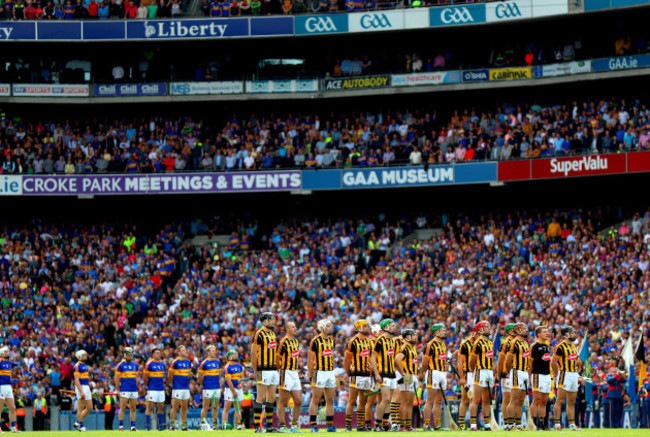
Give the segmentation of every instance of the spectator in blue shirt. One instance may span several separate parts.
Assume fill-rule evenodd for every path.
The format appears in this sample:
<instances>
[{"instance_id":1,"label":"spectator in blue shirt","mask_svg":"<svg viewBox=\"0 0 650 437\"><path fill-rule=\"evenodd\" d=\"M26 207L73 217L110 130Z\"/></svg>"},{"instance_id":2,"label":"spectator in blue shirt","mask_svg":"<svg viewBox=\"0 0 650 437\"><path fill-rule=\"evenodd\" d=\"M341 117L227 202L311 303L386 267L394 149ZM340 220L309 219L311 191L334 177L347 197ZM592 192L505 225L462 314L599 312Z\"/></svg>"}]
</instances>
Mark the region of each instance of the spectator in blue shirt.
<instances>
[{"instance_id":1,"label":"spectator in blue shirt","mask_svg":"<svg viewBox=\"0 0 650 437\"><path fill-rule=\"evenodd\" d=\"M610 365L610 374L608 374L607 379L608 386L607 397L609 404L609 410L610 416L609 425L613 428L620 428L622 425L621 420L623 416L623 394L625 387L625 383L626 379L623 371L619 370Z\"/></svg>"}]
</instances>

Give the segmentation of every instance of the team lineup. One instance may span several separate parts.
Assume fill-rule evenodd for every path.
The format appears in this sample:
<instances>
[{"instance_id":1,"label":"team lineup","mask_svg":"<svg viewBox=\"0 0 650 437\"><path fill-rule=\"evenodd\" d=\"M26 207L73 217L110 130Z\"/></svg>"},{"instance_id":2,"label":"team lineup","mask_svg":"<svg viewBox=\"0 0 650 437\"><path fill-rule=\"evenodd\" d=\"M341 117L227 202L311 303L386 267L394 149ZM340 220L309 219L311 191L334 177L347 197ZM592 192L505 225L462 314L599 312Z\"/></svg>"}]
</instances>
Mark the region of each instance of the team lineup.
<instances>
[{"instance_id":1,"label":"team lineup","mask_svg":"<svg viewBox=\"0 0 650 437\"><path fill-rule=\"evenodd\" d=\"M547 402L555 381L557 389L554 417L560 417L562 405L567 400L566 412L570 430L579 430L575 423L574 410L581 365L576 346L578 331L567 325L561 329L562 341L552 350L550 344L552 331L543 326L535 328L535 341L529 345L527 327L522 322L505 325L505 338L498 351L494 351L490 322L482 321L469 329L469 336L463 340L453 360L446 347L447 328L442 324L435 324L429 328L432 336L418 359L419 332L413 329L398 330L395 320L385 319L373 326L366 320L357 320L354 325L356 333L347 343L343 364L349 385L349 397L346 410L346 431L352 431L355 411L357 432L414 431L414 411L425 431L442 430L443 405L448 409L445 393L449 370L453 373L463 391L459 410L460 424L456 425L450 415L452 429L465 429L465 417L469 406L470 430L479 430L479 409L482 413L482 430L497 428L490 404L495 383L500 384L503 395L503 419L506 430L523 430L522 413L529 389L533 392L529 413L536 429L548 429ZM296 324L290 321L283 324L284 335L279 342L275 331L278 320L274 313L264 312L261 316L250 351L252 369L257 387L257 395L253 403L255 432L299 432L298 421L302 400L300 345ZM161 349L153 349L150 358L142 368L134 361L135 351L131 348L124 349L124 358L115 368L114 383L119 392L119 430L124 431L125 413L129 408L130 430L135 431L136 410L139 393L146 388L146 429L151 429L153 409L156 409L158 430L165 429L164 405L166 384L171 390L171 409L168 428L187 430L187 413L190 397L190 381L195 373L185 345L176 346L176 356L169 366L164 363ZM242 416L239 404L243 398L242 382L246 380L245 369L236 350L226 353L226 363L222 365L215 345L208 345L198 370L197 382L202 389L201 430L217 430L222 389L224 398L222 421L224 430L231 407L235 407L235 428L242 430ZM338 432L334 425L334 402L336 389L334 323L327 319L316 322L317 335L309 343L306 378L311 385L312 393L309 409L311 432L318 432L317 415L324 399L327 432ZM75 429L85 432L84 420L93 408L87 352L81 350L75 353L74 386L77 402ZM0 408L8 407L12 432L19 432L16 426L16 413L11 384L12 363L8 360L9 348L0 348ZM285 409L292 404L291 423L286 423ZM419 388L426 392L426 401L420 399ZM210 408L212 412L212 425L207 421ZM181 420L178 428L176 420L179 411ZM274 416L277 412L278 427L274 425ZM555 429L563 429L556 421Z\"/></svg>"}]
</instances>

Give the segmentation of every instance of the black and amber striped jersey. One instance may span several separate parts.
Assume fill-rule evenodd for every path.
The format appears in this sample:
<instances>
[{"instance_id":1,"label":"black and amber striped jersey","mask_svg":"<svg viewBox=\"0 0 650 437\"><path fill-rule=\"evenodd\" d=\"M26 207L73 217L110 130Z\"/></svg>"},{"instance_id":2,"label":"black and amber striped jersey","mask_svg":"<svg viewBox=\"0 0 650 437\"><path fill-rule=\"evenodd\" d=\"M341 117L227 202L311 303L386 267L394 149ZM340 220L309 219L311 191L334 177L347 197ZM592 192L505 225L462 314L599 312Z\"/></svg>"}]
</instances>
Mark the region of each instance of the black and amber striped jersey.
<instances>
[{"instance_id":1,"label":"black and amber striped jersey","mask_svg":"<svg viewBox=\"0 0 650 437\"><path fill-rule=\"evenodd\" d=\"M329 339L321 334L312 339L309 350L315 354L314 366L314 370L323 371L330 371L334 370L334 339L330 337Z\"/></svg>"},{"instance_id":2,"label":"black and amber striped jersey","mask_svg":"<svg viewBox=\"0 0 650 437\"><path fill-rule=\"evenodd\" d=\"M357 334L349 341L346 349L352 356L350 368L350 376L370 376L371 372L370 359L371 358L372 342L367 338L362 338L362 334Z\"/></svg>"},{"instance_id":3,"label":"black and amber striped jersey","mask_svg":"<svg viewBox=\"0 0 650 437\"><path fill-rule=\"evenodd\" d=\"M389 338L385 335L381 335L375 342L374 347L374 351L376 354L377 369L381 377L395 378L395 357L397 349L397 340L394 338Z\"/></svg>"},{"instance_id":4,"label":"black and amber striped jersey","mask_svg":"<svg viewBox=\"0 0 650 437\"><path fill-rule=\"evenodd\" d=\"M254 340L258 347L257 350L257 371L268 370L277 370L276 359L277 349L278 343L277 345L276 335L273 331L266 328L261 328L256 332Z\"/></svg>"},{"instance_id":5,"label":"black and amber striped jersey","mask_svg":"<svg viewBox=\"0 0 650 437\"><path fill-rule=\"evenodd\" d=\"M428 370L447 371L447 348L445 343L434 338L427 345L425 351L425 355L429 357L428 364Z\"/></svg>"},{"instance_id":6,"label":"black and amber striped jersey","mask_svg":"<svg viewBox=\"0 0 650 437\"><path fill-rule=\"evenodd\" d=\"M576 346L565 340L564 340L558 344L555 350L555 354L558 358L558 366L560 371L569 372L578 372L578 355Z\"/></svg>"},{"instance_id":7,"label":"black and amber striped jersey","mask_svg":"<svg viewBox=\"0 0 650 437\"><path fill-rule=\"evenodd\" d=\"M473 346L473 355L476 355L477 358L476 363L476 369L481 370L487 369L489 370L493 369L494 350L494 346L492 341L482 336L476 340Z\"/></svg>"},{"instance_id":8,"label":"black and amber striped jersey","mask_svg":"<svg viewBox=\"0 0 650 437\"><path fill-rule=\"evenodd\" d=\"M277 358L278 364L278 369L283 370L298 370L299 364L299 341L295 338L290 338L286 335L280 342L278 349L278 354Z\"/></svg>"},{"instance_id":9,"label":"black and amber striped jersey","mask_svg":"<svg viewBox=\"0 0 650 437\"><path fill-rule=\"evenodd\" d=\"M417 375L418 371L418 360L417 351L415 347L411 344L403 340L401 348L400 353L403 354L402 365L405 374Z\"/></svg>"},{"instance_id":10,"label":"black and amber striped jersey","mask_svg":"<svg viewBox=\"0 0 650 437\"><path fill-rule=\"evenodd\" d=\"M512 345L512 342L516 337L507 336L503 342L500 347L499 354L507 355Z\"/></svg>"},{"instance_id":11,"label":"black and amber striped jersey","mask_svg":"<svg viewBox=\"0 0 650 437\"><path fill-rule=\"evenodd\" d=\"M526 340L520 339L515 337L511 342L511 345L508 354L513 356L512 369L522 371L528 371L529 362L530 356L530 351L528 343Z\"/></svg>"},{"instance_id":12,"label":"black and amber striped jersey","mask_svg":"<svg viewBox=\"0 0 650 437\"><path fill-rule=\"evenodd\" d=\"M458 360L464 371L467 372L471 371L469 363L470 356L472 352L474 341L474 337L469 337L463 341L460 346L458 354Z\"/></svg>"},{"instance_id":13,"label":"black and amber striped jersey","mask_svg":"<svg viewBox=\"0 0 650 437\"><path fill-rule=\"evenodd\" d=\"M551 351L550 347L546 342L542 341L537 341L532 344L531 349L531 359L533 360L532 371L533 374L538 374L549 375L550 373Z\"/></svg>"}]
</instances>

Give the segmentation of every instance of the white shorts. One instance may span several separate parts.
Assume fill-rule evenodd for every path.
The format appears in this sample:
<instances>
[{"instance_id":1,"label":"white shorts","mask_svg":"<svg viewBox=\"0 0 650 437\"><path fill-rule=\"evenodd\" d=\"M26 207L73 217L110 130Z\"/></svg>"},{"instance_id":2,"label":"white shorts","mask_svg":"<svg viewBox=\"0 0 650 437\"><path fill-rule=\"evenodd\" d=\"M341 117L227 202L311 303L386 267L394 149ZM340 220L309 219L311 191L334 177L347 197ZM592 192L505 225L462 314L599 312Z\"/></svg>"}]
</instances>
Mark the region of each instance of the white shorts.
<instances>
[{"instance_id":1,"label":"white shorts","mask_svg":"<svg viewBox=\"0 0 650 437\"><path fill-rule=\"evenodd\" d=\"M258 383L267 386L275 386L279 385L279 372L276 370L272 370L268 371L258 371Z\"/></svg>"},{"instance_id":2,"label":"white shorts","mask_svg":"<svg viewBox=\"0 0 650 437\"><path fill-rule=\"evenodd\" d=\"M446 390L447 386L447 373L442 371L434 370L428 370L425 374L425 385L427 389L439 389Z\"/></svg>"},{"instance_id":3,"label":"white shorts","mask_svg":"<svg viewBox=\"0 0 650 437\"><path fill-rule=\"evenodd\" d=\"M124 398L127 399L138 399L139 396L137 391L133 392L120 392L120 399Z\"/></svg>"},{"instance_id":4,"label":"white shorts","mask_svg":"<svg viewBox=\"0 0 650 437\"><path fill-rule=\"evenodd\" d=\"M465 376L467 385L467 388L471 388L474 384L474 371L470 372L466 372Z\"/></svg>"},{"instance_id":5,"label":"white shorts","mask_svg":"<svg viewBox=\"0 0 650 437\"><path fill-rule=\"evenodd\" d=\"M397 378L382 377L382 382L381 386L386 386L390 388L390 390L395 390L397 387Z\"/></svg>"},{"instance_id":6,"label":"white shorts","mask_svg":"<svg viewBox=\"0 0 650 437\"><path fill-rule=\"evenodd\" d=\"M488 369L480 369L475 377L474 384L484 388L490 387L491 389L494 385L494 375L492 370Z\"/></svg>"},{"instance_id":7,"label":"white shorts","mask_svg":"<svg viewBox=\"0 0 650 437\"><path fill-rule=\"evenodd\" d=\"M148 391L147 393L146 400L150 402L159 403L164 403L165 401L165 392L163 391Z\"/></svg>"},{"instance_id":8,"label":"white shorts","mask_svg":"<svg viewBox=\"0 0 650 437\"><path fill-rule=\"evenodd\" d=\"M189 389L179 389L175 390L172 390L172 399L185 400L189 400L190 398L190 393Z\"/></svg>"},{"instance_id":9,"label":"white shorts","mask_svg":"<svg viewBox=\"0 0 650 437\"><path fill-rule=\"evenodd\" d=\"M412 375L414 381L410 384L404 384L406 383L399 384L399 387L400 391L411 392L413 392L418 386L418 380L417 375Z\"/></svg>"},{"instance_id":10,"label":"white shorts","mask_svg":"<svg viewBox=\"0 0 650 437\"><path fill-rule=\"evenodd\" d=\"M550 374L544 375L546 374L532 374L532 386L534 392L539 392L547 394L551 392L551 378Z\"/></svg>"},{"instance_id":11,"label":"white shorts","mask_svg":"<svg viewBox=\"0 0 650 437\"><path fill-rule=\"evenodd\" d=\"M357 390L368 391L372 390L374 387L373 379L369 376L350 376L349 380L349 384L350 388L356 388Z\"/></svg>"},{"instance_id":12,"label":"white shorts","mask_svg":"<svg viewBox=\"0 0 650 437\"><path fill-rule=\"evenodd\" d=\"M556 381L558 389L562 389L568 392L578 392L578 372L568 372L560 371Z\"/></svg>"},{"instance_id":13,"label":"white shorts","mask_svg":"<svg viewBox=\"0 0 650 437\"><path fill-rule=\"evenodd\" d=\"M300 391L302 389L298 372L294 370L282 370L281 373L280 383L279 385L282 390L291 392L292 391Z\"/></svg>"},{"instance_id":14,"label":"white shorts","mask_svg":"<svg viewBox=\"0 0 650 437\"><path fill-rule=\"evenodd\" d=\"M88 401L92 400L92 397L89 386L84 385L83 387L82 385L82 392L81 394L78 390L76 386L75 389L75 393L78 400L84 400Z\"/></svg>"},{"instance_id":15,"label":"white shorts","mask_svg":"<svg viewBox=\"0 0 650 437\"><path fill-rule=\"evenodd\" d=\"M12 399L14 398L12 389L11 385L3 385L1 386L0 387L0 399L4 400L7 399ZM89 400L90 398L90 391L88 387Z\"/></svg>"},{"instance_id":16,"label":"white shorts","mask_svg":"<svg viewBox=\"0 0 650 437\"><path fill-rule=\"evenodd\" d=\"M227 401L234 401L235 399L229 387L225 387L224 392L224 400ZM235 388L236 396L237 396L236 400L240 401L243 400L243 389L239 388L237 388L236 390Z\"/></svg>"},{"instance_id":17,"label":"white shorts","mask_svg":"<svg viewBox=\"0 0 650 437\"><path fill-rule=\"evenodd\" d=\"M501 389L503 393L510 393L510 392L512 388L511 383L508 376L501 378L500 382L501 386Z\"/></svg>"},{"instance_id":18,"label":"white shorts","mask_svg":"<svg viewBox=\"0 0 650 437\"><path fill-rule=\"evenodd\" d=\"M529 377L528 372L519 370L511 369L509 373L508 380L509 387L513 390L526 390L529 386Z\"/></svg>"},{"instance_id":19,"label":"white shorts","mask_svg":"<svg viewBox=\"0 0 650 437\"><path fill-rule=\"evenodd\" d=\"M202 392L202 397L205 399L211 399L213 398L220 399L221 395L221 389L203 389Z\"/></svg>"},{"instance_id":20,"label":"white shorts","mask_svg":"<svg viewBox=\"0 0 650 437\"><path fill-rule=\"evenodd\" d=\"M324 388L336 388L336 379L334 371L316 371L315 379L311 382L313 387Z\"/></svg>"}]
</instances>

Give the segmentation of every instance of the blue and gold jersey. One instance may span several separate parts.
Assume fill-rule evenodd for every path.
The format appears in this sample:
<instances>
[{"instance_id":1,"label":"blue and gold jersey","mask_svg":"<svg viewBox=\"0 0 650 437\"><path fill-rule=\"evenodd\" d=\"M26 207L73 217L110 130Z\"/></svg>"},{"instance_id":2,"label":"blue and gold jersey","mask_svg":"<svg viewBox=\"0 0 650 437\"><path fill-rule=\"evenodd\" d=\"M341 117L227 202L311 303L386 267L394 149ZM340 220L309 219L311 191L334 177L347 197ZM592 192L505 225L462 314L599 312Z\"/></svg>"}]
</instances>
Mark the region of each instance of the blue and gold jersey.
<instances>
[{"instance_id":1,"label":"blue and gold jersey","mask_svg":"<svg viewBox=\"0 0 650 437\"><path fill-rule=\"evenodd\" d=\"M0 385L11 385L11 376L13 367L13 363L5 359L0 358Z\"/></svg>"},{"instance_id":2,"label":"blue and gold jersey","mask_svg":"<svg viewBox=\"0 0 650 437\"><path fill-rule=\"evenodd\" d=\"M154 361L149 361L145 367L145 372L148 377L147 389L151 391L164 391L164 381L166 370L166 366L163 361L158 362Z\"/></svg>"},{"instance_id":3,"label":"blue and gold jersey","mask_svg":"<svg viewBox=\"0 0 650 437\"><path fill-rule=\"evenodd\" d=\"M177 390L189 390L189 382L191 374L192 363L188 360L175 359L172 363L170 367L170 373L173 378L172 389Z\"/></svg>"},{"instance_id":4,"label":"blue and gold jersey","mask_svg":"<svg viewBox=\"0 0 650 437\"><path fill-rule=\"evenodd\" d=\"M240 389L241 381L244 377L244 367L240 363L232 362L228 362L224 368L224 375L226 378L230 378L235 389Z\"/></svg>"},{"instance_id":5,"label":"blue and gold jersey","mask_svg":"<svg viewBox=\"0 0 650 437\"><path fill-rule=\"evenodd\" d=\"M75 365L73 370L75 375L77 375L79 379L80 384L83 386L89 386L89 370L87 365L81 362L77 362Z\"/></svg>"},{"instance_id":6,"label":"blue and gold jersey","mask_svg":"<svg viewBox=\"0 0 650 437\"><path fill-rule=\"evenodd\" d=\"M220 389L221 362L218 360L211 360L205 359L201 364L199 370L199 374L203 376L203 388L207 390Z\"/></svg>"},{"instance_id":7,"label":"blue and gold jersey","mask_svg":"<svg viewBox=\"0 0 650 437\"><path fill-rule=\"evenodd\" d=\"M120 383L119 392L136 392L138 389L137 384L137 380L139 368L138 364L134 362L121 361L118 365L116 369L116 374L120 375Z\"/></svg>"}]
</instances>

